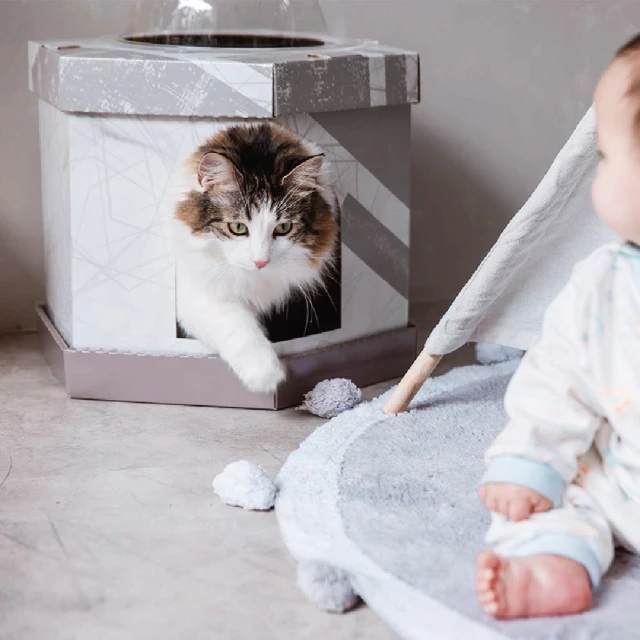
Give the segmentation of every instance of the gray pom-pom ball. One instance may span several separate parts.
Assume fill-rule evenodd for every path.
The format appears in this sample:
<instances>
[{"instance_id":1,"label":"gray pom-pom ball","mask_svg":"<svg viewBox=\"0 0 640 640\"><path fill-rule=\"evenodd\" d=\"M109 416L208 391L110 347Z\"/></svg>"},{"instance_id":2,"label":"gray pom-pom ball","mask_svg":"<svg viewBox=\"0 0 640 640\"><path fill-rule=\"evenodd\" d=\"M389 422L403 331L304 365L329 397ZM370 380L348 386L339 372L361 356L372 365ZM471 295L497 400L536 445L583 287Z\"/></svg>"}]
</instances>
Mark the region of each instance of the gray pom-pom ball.
<instances>
[{"instance_id":1,"label":"gray pom-pom ball","mask_svg":"<svg viewBox=\"0 0 640 640\"><path fill-rule=\"evenodd\" d=\"M476 346L476 359L480 364L487 365L500 363L518 359L522 357L524 353L522 350L510 347L483 343L478 343Z\"/></svg>"},{"instance_id":2,"label":"gray pom-pom ball","mask_svg":"<svg viewBox=\"0 0 640 640\"><path fill-rule=\"evenodd\" d=\"M241 507L247 510L270 510L275 505L276 488L262 467L254 463L244 460L231 463L218 475L214 479L212 484L214 491L226 505Z\"/></svg>"},{"instance_id":3,"label":"gray pom-pom ball","mask_svg":"<svg viewBox=\"0 0 640 640\"><path fill-rule=\"evenodd\" d=\"M331 613L344 613L354 608L359 603L359 597L353 589L346 573L343 571L324 563L316 562L303 562L298 565L297 575L299 587L309 600L322 610Z\"/></svg>"},{"instance_id":4,"label":"gray pom-pom ball","mask_svg":"<svg viewBox=\"0 0 640 640\"><path fill-rule=\"evenodd\" d=\"M362 400L362 394L359 388L350 380L338 378L339 379L324 380L317 384L314 389L305 395L302 407L314 415L324 418L332 418L347 410L352 408L359 404Z\"/></svg>"}]
</instances>

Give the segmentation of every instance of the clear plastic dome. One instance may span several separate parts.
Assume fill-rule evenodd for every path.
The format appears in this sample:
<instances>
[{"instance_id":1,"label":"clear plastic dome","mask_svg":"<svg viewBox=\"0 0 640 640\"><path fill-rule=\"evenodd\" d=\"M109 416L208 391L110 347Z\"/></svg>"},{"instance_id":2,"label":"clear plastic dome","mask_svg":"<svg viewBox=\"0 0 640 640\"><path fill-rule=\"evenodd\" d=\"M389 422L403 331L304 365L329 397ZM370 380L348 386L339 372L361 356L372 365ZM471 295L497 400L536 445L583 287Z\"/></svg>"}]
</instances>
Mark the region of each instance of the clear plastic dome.
<instances>
[{"instance_id":1,"label":"clear plastic dome","mask_svg":"<svg viewBox=\"0 0 640 640\"><path fill-rule=\"evenodd\" d=\"M130 30L122 38L134 43L188 47L238 48L264 48L317 47L333 40L327 24L325 15L317 0L163 0L156 3L140 2L134 7Z\"/></svg>"}]
</instances>

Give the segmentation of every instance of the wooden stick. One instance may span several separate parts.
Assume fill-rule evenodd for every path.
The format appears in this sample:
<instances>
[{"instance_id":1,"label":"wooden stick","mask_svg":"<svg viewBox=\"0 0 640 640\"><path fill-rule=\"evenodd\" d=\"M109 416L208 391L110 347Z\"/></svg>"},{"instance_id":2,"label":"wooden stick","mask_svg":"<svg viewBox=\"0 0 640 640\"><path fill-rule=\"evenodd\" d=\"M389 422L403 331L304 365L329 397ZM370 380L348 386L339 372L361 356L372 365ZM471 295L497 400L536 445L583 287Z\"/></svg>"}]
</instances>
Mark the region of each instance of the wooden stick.
<instances>
[{"instance_id":1,"label":"wooden stick","mask_svg":"<svg viewBox=\"0 0 640 640\"><path fill-rule=\"evenodd\" d=\"M431 375L439 364L443 357L432 355L423 350L413 363L384 407L383 412L387 414L398 414L406 411L410 403L422 386Z\"/></svg>"}]
</instances>

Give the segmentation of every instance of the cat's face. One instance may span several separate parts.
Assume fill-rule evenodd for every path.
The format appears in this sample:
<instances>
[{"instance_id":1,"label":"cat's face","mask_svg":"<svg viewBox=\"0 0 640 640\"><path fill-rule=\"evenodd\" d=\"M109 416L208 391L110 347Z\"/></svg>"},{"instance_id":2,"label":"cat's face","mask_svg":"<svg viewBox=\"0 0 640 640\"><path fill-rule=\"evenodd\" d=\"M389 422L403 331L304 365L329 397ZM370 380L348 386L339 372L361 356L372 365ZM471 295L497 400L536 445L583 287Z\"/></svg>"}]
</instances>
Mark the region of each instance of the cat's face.
<instances>
[{"instance_id":1,"label":"cat's face","mask_svg":"<svg viewBox=\"0 0 640 640\"><path fill-rule=\"evenodd\" d=\"M332 253L338 233L338 219L333 194L323 181L322 174L324 159L290 131L273 123L249 126L233 126L219 133L200 147L190 160L190 169L197 177L200 188L191 191L178 207L176 217L190 227L194 241L215 246L228 264L249 271L295 269L301 265L321 267Z\"/></svg>"}]
</instances>

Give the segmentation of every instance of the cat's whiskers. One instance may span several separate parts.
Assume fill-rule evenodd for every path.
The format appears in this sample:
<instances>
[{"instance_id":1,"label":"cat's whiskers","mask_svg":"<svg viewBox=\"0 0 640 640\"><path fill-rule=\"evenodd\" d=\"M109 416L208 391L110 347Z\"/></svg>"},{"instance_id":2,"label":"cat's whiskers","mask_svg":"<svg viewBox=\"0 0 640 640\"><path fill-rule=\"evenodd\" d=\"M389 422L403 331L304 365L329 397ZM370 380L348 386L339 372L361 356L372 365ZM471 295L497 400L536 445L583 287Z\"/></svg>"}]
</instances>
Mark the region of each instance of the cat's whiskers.
<instances>
[{"instance_id":1,"label":"cat's whiskers","mask_svg":"<svg viewBox=\"0 0 640 640\"><path fill-rule=\"evenodd\" d=\"M333 307L336 312L338 310L336 305L333 299L330 294L326 284L322 275L320 275L314 284L315 284L316 289L322 289L325 293L328 299L331 303Z\"/></svg>"},{"instance_id":2,"label":"cat's whiskers","mask_svg":"<svg viewBox=\"0 0 640 640\"><path fill-rule=\"evenodd\" d=\"M290 197L286 196L278 205L275 211L276 219L282 220L294 207L298 200L292 202Z\"/></svg>"},{"instance_id":3,"label":"cat's whiskers","mask_svg":"<svg viewBox=\"0 0 640 640\"><path fill-rule=\"evenodd\" d=\"M240 182L241 177L236 167L232 164L233 170L233 175L237 190L240 195L242 203L246 211L248 217L248 213L250 210L250 204L242 186Z\"/></svg>"},{"instance_id":4,"label":"cat's whiskers","mask_svg":"<svg viewBox=\"0 0 640 640\"><path fill-rule=\"evenodd\" d=\"M337 284L340 284L340 282L334 274L335 268L335 264L327 264L323 270L318 277L324 282L325 278L332 281Z\"/></svg>"},{"instance_id":5,"label":"cat's whiskers","mask_svg":"<svg viewBox=\"0 0 640 640\"><path fill-rule=\"evenodd\" d=\"M285 256L280 260L277 270L277 276L280 280L285 290L292 286L303 298L305 302L305 310L306 314L305 325L305 330L313 317L318 325L319 319L317 311L313 302L313 296L322 287L328 292L325 285L320 281L322 274L311 267L309 269L308 277L301 282L291 282L291 275L292 271L289 266L299 271L299 259L291 256ZM284 296L272 309L280 310L283 309L288 301L288 296ZM300 277L298 274L298 281Z\"/></svg>"},{"instance_id":6,"label":"cat's whiskers","mask_svg":"<svg viewBox=\"0 0 640 640\"><path fill-rule=\"evenodd\" d=\"M293 206L303 199L304 195L301 195L297 200L293 201L292 200L294 196L301 192L302 188L301 185L297 185L292 189L290 190L280 202L277 207L276 214L283 215L289 211Z\"/></svg>"},{"instance_id":7,"label":"cat's whiskers","mask_svg":"<svg viewBox=\"0 0 640 640\"><path fill-rule=\"evenodd\" d=\"M295 208L307 195L307 191L302 191L302 187L297 187L291 190L282 200L279 204L276 211L279 217L286 215L290 210ZM332 184L336 182L337 178L332 181L321 184L318 188L321 193L326 188L330 188ZM293 199L297 194L301 194L297 198Z\"/></svg>"},{"instance_id":8,"label":"cat's whiskers","mask_svg":"<svg viewBox=\"0 0 640 640\"><path fill-rule=\"evenodd\" d=\"M312 298L304 287L300 287L299 290L302 294L305 301L306 314L305 325L305 334L309 324L309 308L314 315L317 324L319 324L319 321L317 313L313 304Z\"/></svg>"}]
</instances>

